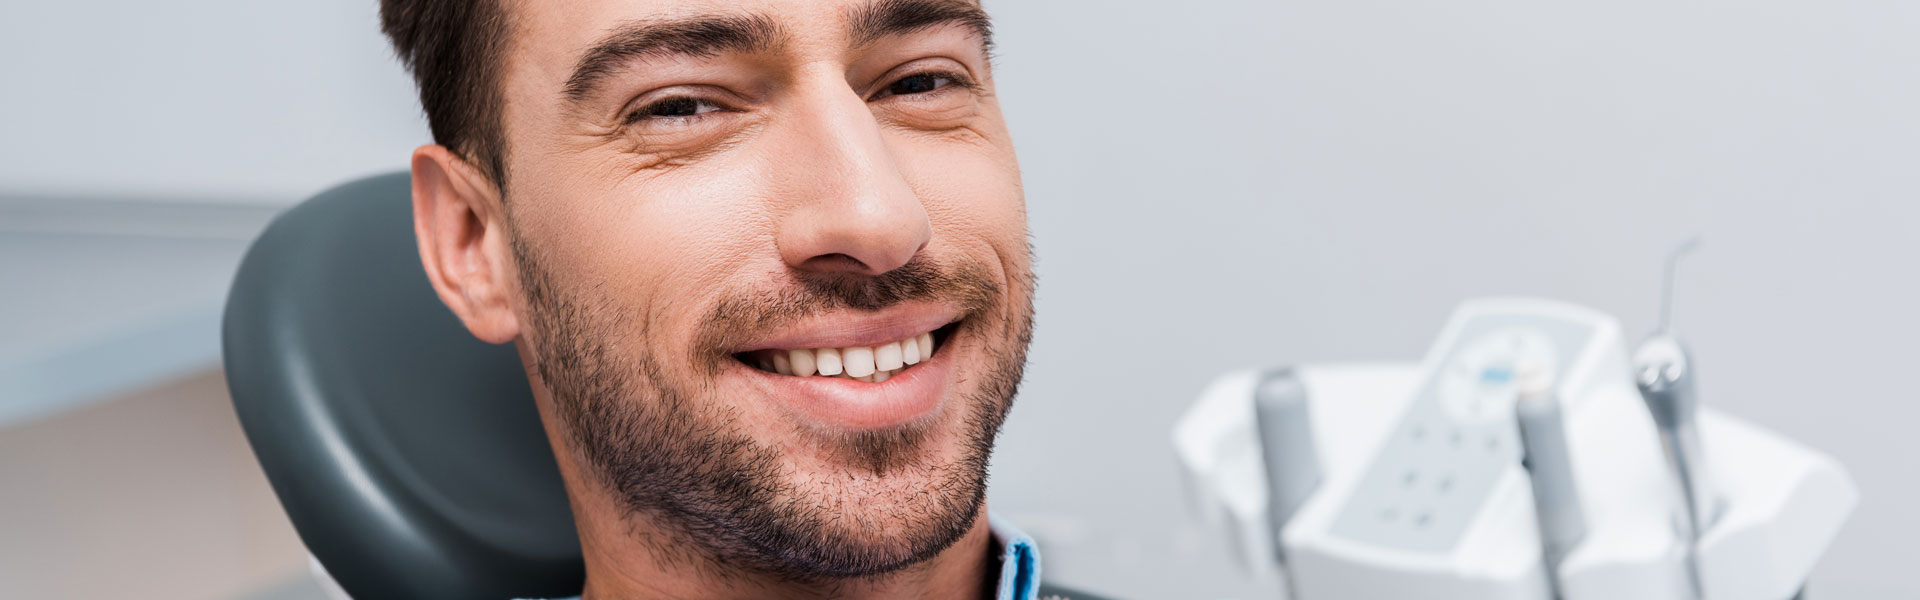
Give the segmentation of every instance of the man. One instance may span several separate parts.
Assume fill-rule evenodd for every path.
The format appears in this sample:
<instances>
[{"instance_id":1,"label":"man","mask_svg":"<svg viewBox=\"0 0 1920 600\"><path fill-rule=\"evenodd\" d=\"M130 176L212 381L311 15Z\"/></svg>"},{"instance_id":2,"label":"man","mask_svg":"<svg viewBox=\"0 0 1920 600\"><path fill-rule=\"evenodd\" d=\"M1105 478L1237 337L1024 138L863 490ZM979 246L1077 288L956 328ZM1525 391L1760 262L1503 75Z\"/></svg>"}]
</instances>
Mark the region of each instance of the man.
<instances>
[{"instance_id":1,"label":"man","mask_svg":"<svg viewBox=\"0 0 1920 600\"><path fill-rule=\"evenodd\" d=\"M480 340L516 344L567 486L587 562L585 598L1031 598L1038 592L1039 561L1031 541L984 510L987 457L1020 381L1030 334L1034 287L1019 172L991 74L989 22L968 0L593 0L383 0L382 26L415 76L435 141L412 155L415 226L423 263L439 296Z\"/></svg>"}]
</instances>

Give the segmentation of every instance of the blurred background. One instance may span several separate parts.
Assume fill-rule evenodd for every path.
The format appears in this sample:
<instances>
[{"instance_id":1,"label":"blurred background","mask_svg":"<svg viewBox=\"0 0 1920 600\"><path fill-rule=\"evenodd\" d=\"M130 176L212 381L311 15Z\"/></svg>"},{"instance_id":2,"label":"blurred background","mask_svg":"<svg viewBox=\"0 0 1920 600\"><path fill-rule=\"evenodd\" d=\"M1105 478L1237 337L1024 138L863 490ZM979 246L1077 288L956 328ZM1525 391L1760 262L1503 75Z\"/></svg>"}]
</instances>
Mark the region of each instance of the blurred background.
<instances>
[{"instance_id":1,"label":"blurred background","mask_svg":"<svg viewBox=\"0 0 1920 600\"><path fill-rule=\"evenodd\" d=\"M1184 501L1169 438L1174 421L1213 376L1235 368L1309 362L1419 359L1457 303L1486 294L1560 298L1621 316L1634 337L1655 327L1661 258L1678 241L1699 233L1705 245L1683 270L1676 318L1696 351L1706 402L1830 453L1851 468L1864 500L1811 581L1815 598L1920 598L1909 564L1920 536L1916 372L1920 349L1920 4L1901 1L1604 2L1031 2L987 1L998 27L997 82L1022 155L1042 285L1030 376L993 464L992 506L1041 538L1051 579L1127 598L1275 598L1279 585L1240 569L1221 534L1200 524ZM405 167L409 149L429 140L410 83L378 32L373 1L265 3L240 1L35 3L9 0L0 9L0 598L316 599L304 554L238 431L219 370L217 321L227 283L247 242L278 211L337 182Z\"/></svg>"}]
</instances>

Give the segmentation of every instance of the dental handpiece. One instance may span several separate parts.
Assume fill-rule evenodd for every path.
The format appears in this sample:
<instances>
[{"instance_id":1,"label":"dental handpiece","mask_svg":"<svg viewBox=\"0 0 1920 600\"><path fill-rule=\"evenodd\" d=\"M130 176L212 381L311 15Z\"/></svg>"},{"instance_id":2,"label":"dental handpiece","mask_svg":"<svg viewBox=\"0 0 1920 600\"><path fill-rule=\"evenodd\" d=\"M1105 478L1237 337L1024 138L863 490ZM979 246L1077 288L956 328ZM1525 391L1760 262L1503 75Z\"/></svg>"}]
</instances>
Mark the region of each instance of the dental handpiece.
<instances>
[{"instance_id":1,"label":"dental handpiece","mask_svg":"<svg viewBox=\"0 0 1920 600\"><path fill-rule=\"evenodd\" d=\"M1642 343L1635 355L1636 383L1654 421L1669 465L1677 477L1686 507L1691 537L1697 539L1714 523L1722 507L1722 501L1714 487L1701 445L1697 422L1699 401L1690 353L1677 339L1668 334L1658 334Z\"/></svg>"},{"instance_id":2,"label":"dental handpiece","mask_svg":"<svg viewBox=\"0 0 1920 600\"><path fill-rule=\"evenodd\" d=\"M1696 598L1705 598L1697 557L1699 540L1712 525L1723 503L1711 483L1698 431L1697 418L1699 401L1690 354L1680 342L1669 333L1661 333L1643 342L1635 354L1635 376L1637 387L1653 418L1670 469L1676 478L1686 513L1681 520L1684 533L1687 573Z\"/></svg>"},{"instance_id":3,"label":"dental handpiece","mask_svg":"<svg viewBox=\"0 0 1920 600\"><path fill-rule=\"evenodd\" d=\"M1545 564L1556 595L1561 594L1558 573L1562 560L1585 537L1587 530L1586 518L1575 481L1563 408L1551 373L1543 369L1521 371L1517 380L1515 414L1525 455L1525 464L1531 481Z\"/></svg>"},{"instance_id":4,"label":"dental handpiece","mask_svg":"<svg viewBox=\"0 0 1920 600\"><path fill-rule=\"evenodd\" d=\"M1268 512L1276 556L1285 562L1280 532L1300 506L1305 503L1320 483L1322 475L1309 416L1307 389L1291 368L1278 368L1262 373L1254 391L1254 406L1269 493Z\"/></svg>"}]
</instances>

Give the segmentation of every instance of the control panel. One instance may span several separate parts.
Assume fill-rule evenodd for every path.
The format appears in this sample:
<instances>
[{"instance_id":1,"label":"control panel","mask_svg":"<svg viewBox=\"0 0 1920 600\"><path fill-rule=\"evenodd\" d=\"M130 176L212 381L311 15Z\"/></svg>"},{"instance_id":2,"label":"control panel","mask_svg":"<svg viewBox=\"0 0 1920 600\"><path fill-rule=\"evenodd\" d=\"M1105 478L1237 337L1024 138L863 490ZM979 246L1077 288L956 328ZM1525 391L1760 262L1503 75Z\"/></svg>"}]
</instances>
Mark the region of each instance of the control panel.
<instances>
[{"instance_id":1,"label":"control panel","mask_svg":"<svg viewBox=\"0 0 1920 600\"><path fill-rule=\"evenodd\" d=\"M1444 554L1457 547L1472 521L1488 506L1501 476L1518 465L1523 452L1513 418L1519 373L1530 370L1548 372L1554 380L1565 380L1562 368L1598 362L1582 355L1602 351L1592 346L1603 323L1566 311L1508 311L1472 313L1438 349L1439 359L1431 365L1406 412L1372 462L1334 523L1332 534L1355 542L1403 551Z\"/></svg>"}]
</instances>

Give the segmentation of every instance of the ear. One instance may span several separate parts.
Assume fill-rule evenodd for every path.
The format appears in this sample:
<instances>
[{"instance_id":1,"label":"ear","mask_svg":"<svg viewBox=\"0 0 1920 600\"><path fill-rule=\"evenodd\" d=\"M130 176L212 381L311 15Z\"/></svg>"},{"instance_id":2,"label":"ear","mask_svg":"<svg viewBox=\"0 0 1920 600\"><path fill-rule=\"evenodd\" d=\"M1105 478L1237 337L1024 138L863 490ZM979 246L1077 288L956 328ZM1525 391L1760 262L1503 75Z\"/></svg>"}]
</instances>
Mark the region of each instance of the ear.
<instances>
[{"instance_id":1,"label":"ear","mask_svg":"<svg viewBox=\"0 0 1920 600\"><path fill-rule=\"evenodd\" d=\"M443 302L461 319L470 332L483 341L497 344L512 341L521 334L512 296L513 268L507 245L507 229L498 188L472 165L442 145L427 145L414 150L411 163L414 224L420 257L431 284Z\"/></svg>"}]
</instances>

